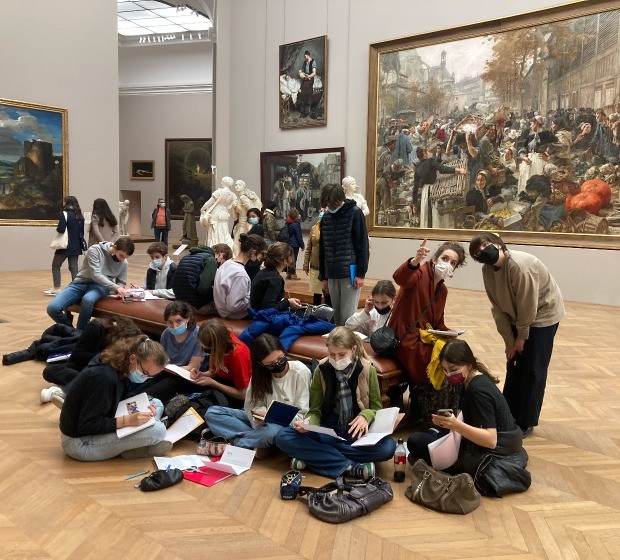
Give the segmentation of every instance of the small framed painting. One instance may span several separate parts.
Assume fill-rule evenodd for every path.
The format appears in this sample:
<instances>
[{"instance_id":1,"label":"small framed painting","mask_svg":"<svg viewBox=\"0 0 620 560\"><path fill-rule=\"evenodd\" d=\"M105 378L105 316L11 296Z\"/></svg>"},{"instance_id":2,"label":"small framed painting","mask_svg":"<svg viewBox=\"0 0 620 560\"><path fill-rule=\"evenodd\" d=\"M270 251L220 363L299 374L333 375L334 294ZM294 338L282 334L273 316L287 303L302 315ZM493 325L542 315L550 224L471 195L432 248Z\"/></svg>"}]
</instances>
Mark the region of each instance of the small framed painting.
<instances>
[{"instance_id":1,"label":"small framed painting","mask_svg":"<svg viewBox=\"0 0 620 560\"><path fill-rule=\"evenodd\" d=\"M132 160L130 163L130 180L154 180L154 160Z\"/></svg>"}]
</instances>

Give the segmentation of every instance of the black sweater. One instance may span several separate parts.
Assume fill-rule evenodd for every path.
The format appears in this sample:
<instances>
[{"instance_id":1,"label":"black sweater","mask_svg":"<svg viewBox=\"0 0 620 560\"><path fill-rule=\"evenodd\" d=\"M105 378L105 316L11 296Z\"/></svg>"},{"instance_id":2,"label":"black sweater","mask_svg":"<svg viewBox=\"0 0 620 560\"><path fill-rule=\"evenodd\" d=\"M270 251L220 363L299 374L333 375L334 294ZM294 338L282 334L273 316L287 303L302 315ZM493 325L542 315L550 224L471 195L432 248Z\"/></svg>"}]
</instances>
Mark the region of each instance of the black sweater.
<instances>
[{"instance_id":1,"label":"black sweater","mask_svg":"<svg viewBox=\"0 0 620 560\"><path fill-rule=\"evenodd\" d=\"M124 397L127 390L126 382L119 380L116 370L106 364L101 363L98 356L92 360L90 365L80 373L71 385L65 399L60 416L60 429L63 434L73 438L101 434L113 433L116 429L116 422L115 415L118 404Z\"/></svg>"},{"instance_id":2,"label":"black sweater","mask_svg":"<svg viewBox=\"0 0 620 560\"><path fill-rule=\"evenodd\" d=\"M283 299L284 295L284 280L280 274L274 268L265 268L259 272L252 281L250 296L250 307L255 310L274 308L281 312L289 309L290 305L288 299Z\"/></svg>"}]
</instances>

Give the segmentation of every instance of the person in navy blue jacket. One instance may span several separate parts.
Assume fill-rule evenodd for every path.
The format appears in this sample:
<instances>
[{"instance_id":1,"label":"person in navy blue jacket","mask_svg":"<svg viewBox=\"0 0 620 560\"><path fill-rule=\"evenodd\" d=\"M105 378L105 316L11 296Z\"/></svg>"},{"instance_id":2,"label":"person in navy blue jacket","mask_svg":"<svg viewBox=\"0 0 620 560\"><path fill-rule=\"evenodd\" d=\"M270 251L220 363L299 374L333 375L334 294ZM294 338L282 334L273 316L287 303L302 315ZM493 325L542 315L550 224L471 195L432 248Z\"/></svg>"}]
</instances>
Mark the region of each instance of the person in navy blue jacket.
<instances>
[{"instance_id":1,"label":"person in navy blue jacket","mask_svg":"<svg viewBox=\"0 0 620 560\"><path fill-rule=\"evenodd\" d=\"M296 274L296 264L298 255L300 248L305 250L305 244L303 238L301 226L301 217L299 211L296 209L290 209L286 222L289 235L289 244L293 250L294 256L293 262L288 269L286 279L299 280L298 276Z\"/></svg>"},{"instance_id":2,"label":"person in navy blue jacket","mask_svg":"<svg viewBox=\"0 0 620 560\"><path fill-rule=\"evenodd\" d=\"M56 296L61 290L61 267L64 261L68 259L68 265L73 281L78 273L78 258L86 247L84 239L84 217L76 197L70 195L63 198L63 210L60 214L56 230L59 234L67 231L68 241L67 249L59 249L55 251L52 263L53 289L43 291L47 296Z\"/></svg>"}]
</instances>

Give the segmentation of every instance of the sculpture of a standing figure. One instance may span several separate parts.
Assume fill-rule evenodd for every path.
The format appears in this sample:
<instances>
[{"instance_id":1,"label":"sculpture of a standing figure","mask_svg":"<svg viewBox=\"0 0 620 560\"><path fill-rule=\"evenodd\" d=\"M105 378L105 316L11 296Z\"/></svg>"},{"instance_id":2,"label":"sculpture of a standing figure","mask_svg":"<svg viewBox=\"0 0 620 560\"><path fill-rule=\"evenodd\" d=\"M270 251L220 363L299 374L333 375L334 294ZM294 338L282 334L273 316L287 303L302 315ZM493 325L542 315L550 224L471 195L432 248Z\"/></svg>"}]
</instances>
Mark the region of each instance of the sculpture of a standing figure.
<instances>
[{"instance_id":1,"label":"sculpture of a standing figure","mask_svg":"<svg viewBox=\"0 0 620 560\"><path fill-rule=\"evenodd\" d=\"M342 186L345 191L346 198L354 200L365 216L369 216L370 211L365 198L359 191L359 187L356 183L356 179L351 176L346 176L342 182Z\"/></svg>"},{"instance_id":2,"label":"sculpture of a standing figure","mask_svg":"<svg viewBox=\"0 0 620 560\"><path fill-rule=\"evenodd\" d=\"M183 208L184 218L182 226L183 230L183 233L181 242L190 246L196 246L198 243L198 239L196 227L196 220L194 212L194 203L188 195L183 194L180 197L184 204Z\"/></svg>"},{"instance_id":3,"label":"sculpture of a standing figure","mask_svg":"<svg viewBox=\"0 0 620 560\"><path fill-rule=\"evenodd\" d=\"M121 236L128 236L127 225L129 216L129 212L130 200L119 201L119 228Z\"/></svg>"},{"instance_id":4,"label":"sculpture of a standing figure","mask_svg":"<svg viewBox=\"0 0 620 560\"><path fill-rule=\"evenodd\" d=\"M220 243L226 243L232 248L233 244L233 240L229 232L229 221L231 214L231 210L236 198L231 189L234 183L233 179L229 177L224 177L221 181L220 187L213 192L209 200L205 203L201 209L201 213L200 222L206 230L206 245L211 246Z\"/></svg>"},{"instance_id":5,"label":"sculpture of a standing figure","mask_svg":"<svg viewBox=\"0 0 620 560\"><path fill-rule=\"evenodd\" d=\"M234 201L231 213L233 220L238 221L233 230L233 256L237 256L240 251L240 235L248 232L250 230L247 219L247 212L252 208L262 209L262 203L257 194L247 188L244 180L237 180L234 185L237 196L237 199Z\"/></svg>"}]
</instances>

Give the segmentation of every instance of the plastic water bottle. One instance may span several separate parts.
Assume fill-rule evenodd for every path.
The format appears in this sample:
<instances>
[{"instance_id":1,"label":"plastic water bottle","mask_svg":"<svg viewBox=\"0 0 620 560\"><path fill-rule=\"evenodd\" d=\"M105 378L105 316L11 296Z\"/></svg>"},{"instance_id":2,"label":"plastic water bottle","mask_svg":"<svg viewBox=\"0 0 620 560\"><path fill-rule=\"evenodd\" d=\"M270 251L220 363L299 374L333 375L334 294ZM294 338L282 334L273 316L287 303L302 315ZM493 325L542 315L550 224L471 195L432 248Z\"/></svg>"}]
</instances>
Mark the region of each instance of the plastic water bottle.
<instances>
[{"instance_id":1,"label":"plastic water bottle","mask_svg":"<svg viewBox=\"0 0 620 560\"><path fill-rule=\"evenodd\" d=\"M395 482L401 482L405 481L406 476L405 472L406 466L406 450L402 438L399 437L397 446L393 457L394 463L394 476L393 478Z\"/></svg>"}]
</instances>

